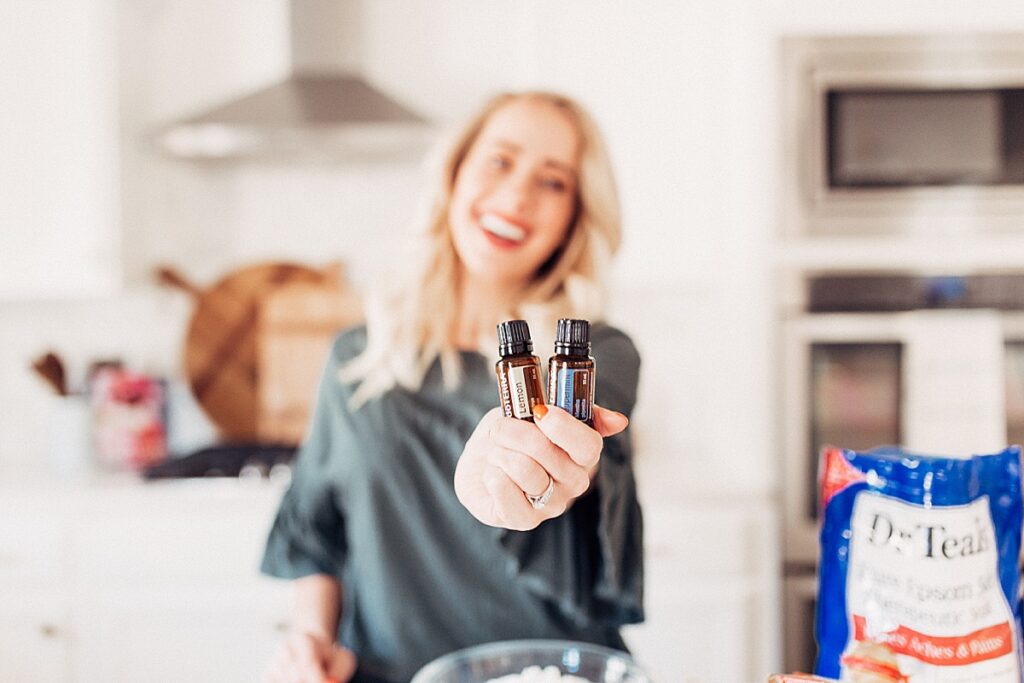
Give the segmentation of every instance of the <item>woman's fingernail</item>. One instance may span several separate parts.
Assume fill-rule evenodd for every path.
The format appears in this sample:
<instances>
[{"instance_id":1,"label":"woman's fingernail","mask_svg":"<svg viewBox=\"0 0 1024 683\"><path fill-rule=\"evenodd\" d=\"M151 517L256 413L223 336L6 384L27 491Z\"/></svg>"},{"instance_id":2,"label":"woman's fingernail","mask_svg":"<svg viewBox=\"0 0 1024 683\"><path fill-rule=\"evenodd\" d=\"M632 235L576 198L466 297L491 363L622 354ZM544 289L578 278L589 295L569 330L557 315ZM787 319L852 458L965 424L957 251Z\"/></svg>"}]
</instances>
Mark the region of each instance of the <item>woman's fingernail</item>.
<instances>
[{"instance_id":1,"label":"woman's fingernail","mask_svg":"<svg viewBox=\"0 0 1024 683\"><path fill-rule=\"evenodd\" d=\"M539 421L544 418L548 411L547 405L542 403L538 403L533 406L532 410L535 421Z\"/></svg>"}]
</instances>

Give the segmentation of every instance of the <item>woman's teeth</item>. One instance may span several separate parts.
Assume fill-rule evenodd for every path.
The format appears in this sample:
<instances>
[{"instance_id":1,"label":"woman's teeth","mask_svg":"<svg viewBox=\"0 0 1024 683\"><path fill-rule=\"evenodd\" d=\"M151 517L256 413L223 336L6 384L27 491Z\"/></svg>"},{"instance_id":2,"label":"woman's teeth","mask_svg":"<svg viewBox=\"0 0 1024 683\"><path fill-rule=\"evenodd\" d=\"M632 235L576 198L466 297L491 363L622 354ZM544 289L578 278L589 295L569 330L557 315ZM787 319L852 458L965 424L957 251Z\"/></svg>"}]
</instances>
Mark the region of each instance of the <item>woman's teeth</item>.
<instances>
[{"instance_id":1,"label":"woman's teeth","mask_svg":"<svg viewBox=\"0 0 1024 683\"><path fill-rule=\"evenodd\" d=\"M480 221L481 227L493 234L504 239L515 242L522 242L526 236L526 230L505 220L496 214L486 213L481 216Z\"/></svg>"}]
</instances>

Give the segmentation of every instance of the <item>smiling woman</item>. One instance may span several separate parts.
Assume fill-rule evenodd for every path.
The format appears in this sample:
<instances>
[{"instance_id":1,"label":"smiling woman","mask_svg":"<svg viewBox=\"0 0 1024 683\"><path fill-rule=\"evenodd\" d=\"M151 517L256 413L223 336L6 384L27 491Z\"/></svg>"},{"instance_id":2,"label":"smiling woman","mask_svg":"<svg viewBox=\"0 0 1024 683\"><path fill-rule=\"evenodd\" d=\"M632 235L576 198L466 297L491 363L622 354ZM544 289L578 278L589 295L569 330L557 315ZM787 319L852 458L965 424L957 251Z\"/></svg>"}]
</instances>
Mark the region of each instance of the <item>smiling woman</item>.
<instances>
[{"instance_id":1,"label":"smiling woman","mask_svg":"<svg viewBox=\"0 0 1024 683\"><path fill-rule=\"evenodd\" d=\"M269 539L262 569L269 574L296 580L298 601L292 630L274 661L267 681L408 681L418 668L440 655L484 642L532 638L582 641L624 650L618 627L642 620L642 533L627 424L636 396L639 358L627 335L598 321L592 329L593 355L602 368L592 426L555 407L537 406L534 423L505 417L498 406L492 367L496 323L511 318L529 319L532 329L554 331L556 318L600 319L605 265L619 243L619 221L615 187L600 136L588 115L569 98L545 93L499 95L480 110L444 147L413 258L393 289L368 304L367 327L348 330L338 337L324 373L314 416ZM530 505L542 493L547 504Z\"/></svg>"}]
</instances>

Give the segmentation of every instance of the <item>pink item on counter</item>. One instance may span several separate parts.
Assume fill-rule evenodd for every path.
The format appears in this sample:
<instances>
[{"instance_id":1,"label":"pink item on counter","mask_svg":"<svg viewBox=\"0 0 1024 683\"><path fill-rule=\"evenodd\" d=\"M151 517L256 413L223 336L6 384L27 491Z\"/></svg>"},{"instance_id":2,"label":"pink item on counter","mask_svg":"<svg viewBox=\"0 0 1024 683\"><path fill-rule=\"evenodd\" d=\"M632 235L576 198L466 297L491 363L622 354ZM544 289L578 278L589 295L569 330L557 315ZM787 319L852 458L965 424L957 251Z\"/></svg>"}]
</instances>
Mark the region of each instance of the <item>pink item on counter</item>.
<instances>
[{"instance_id":1,"label":"pink item on counter","mask_svg":"<svg viewBox=\"0 0 1024 683\"><path fill-rule=\"evenodd\" d=\"M163 416L164 400L163 387L157 379L144 374L121 368L110 367L101 369L96 373L91 386L91 397L94 421L94 439L97 456L105 465L138 469L162 461L166 456L166 433Z\"/></svg>"}]
</instances>

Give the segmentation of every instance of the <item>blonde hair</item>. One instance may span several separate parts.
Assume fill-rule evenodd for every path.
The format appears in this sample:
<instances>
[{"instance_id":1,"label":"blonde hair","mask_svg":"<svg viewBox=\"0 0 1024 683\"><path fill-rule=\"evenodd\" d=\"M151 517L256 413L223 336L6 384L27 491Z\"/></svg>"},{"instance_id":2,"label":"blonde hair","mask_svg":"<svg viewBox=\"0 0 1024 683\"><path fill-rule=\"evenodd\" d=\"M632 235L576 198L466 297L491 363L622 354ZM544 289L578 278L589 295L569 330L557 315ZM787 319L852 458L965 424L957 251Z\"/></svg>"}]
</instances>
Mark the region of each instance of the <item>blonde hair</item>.
<instances>
[{"instance_id":1,"label":"blonde hair","mask_svg":"<svg viewBox=\"0 0 1024 683\"><path fill-rule=\"evenodd\" d=\"M501 320L520 318L529 321L537 349L549 348L537 343L552 334L557 317L601 319L605 303L605 278L611 257L618 249L621 239L620 216L616 185L602 137L592 118L571 98L548 92L533 91L518 93L502 93L492 98L436 149L430 161L436 185L428 192L421 210L411 256L411 265L391 290L371 296L366 304L367 343L364 351L341 369L341 380L360 383L351 400L355 408L397 386L412 390L419 389L430 367L439 357L445 386L449 390L458 387L463 369L454 336L457 328L459 263L448 225L449 208L456 176L465 157L491 115L506 104L523 99L541 101L552 105L569 116L579 134L581 148L575 213L565 241L506 310L494 310L491 330ZM493 334L480 340L480 352L493 356L496 342Z\"/></svg>"}]
</instances>

